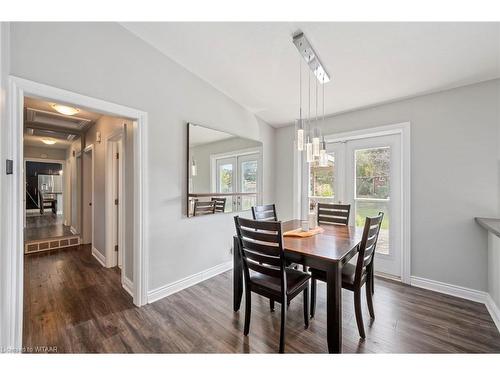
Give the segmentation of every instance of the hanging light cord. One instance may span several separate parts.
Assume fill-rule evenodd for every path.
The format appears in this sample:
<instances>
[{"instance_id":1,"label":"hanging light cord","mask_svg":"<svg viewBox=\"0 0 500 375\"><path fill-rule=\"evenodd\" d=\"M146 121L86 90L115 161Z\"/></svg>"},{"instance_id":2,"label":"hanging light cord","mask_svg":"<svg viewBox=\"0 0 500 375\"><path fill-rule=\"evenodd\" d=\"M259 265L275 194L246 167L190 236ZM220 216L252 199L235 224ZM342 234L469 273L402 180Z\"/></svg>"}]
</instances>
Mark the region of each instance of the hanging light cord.
<instances>
[{"instance_id":1,"label":"hanging light cord","mask_svg":"<svg viewBox=\"0 0 500 375\"><path fill-rule=\"evenodd\" d=\"M308 123L308 132L310 131L310 127L311 111L311 73L309 70L309 75L308 80L309 78L308 85Z\"/></svg>"},{"instance_id":2,"label":"hanging light cord","mask_svg":"<svg viewBox=\"0 0 500 375\"><path fill-rule=\"evenodd\" d=\"M315 120L316 124L316 128L318 125L318 80L316 80L316 100L315 104L316 108L316 116Z\"/></svg>"},{"instance_id":3,"label":"hanging light cord","mask_svg":"<svg viewBox=\"0 0 500 375\"><path fill-rule=\"evenodd\" d=\"M301 129L302 127L302 59L300 59L299 62L300 62L299 65L299 125Z\"/></svg>"}]
</instances>

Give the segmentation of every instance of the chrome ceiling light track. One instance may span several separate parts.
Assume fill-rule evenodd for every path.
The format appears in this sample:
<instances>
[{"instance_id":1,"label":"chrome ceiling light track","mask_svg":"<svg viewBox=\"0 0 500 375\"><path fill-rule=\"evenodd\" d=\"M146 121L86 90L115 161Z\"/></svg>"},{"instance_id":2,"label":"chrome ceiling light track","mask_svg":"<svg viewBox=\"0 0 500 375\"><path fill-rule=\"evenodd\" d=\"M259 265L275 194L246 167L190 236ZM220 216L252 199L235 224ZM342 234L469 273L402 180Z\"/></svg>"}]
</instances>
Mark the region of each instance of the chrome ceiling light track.
<instances>
[{"instance_id":1,"label":"chrome ceiling light track","mask_svg":"<svg viewBox=\"0 0 500 375\"><path fill-rule=\"evenodd\" d=\"M320 83L324 84L330 81L330 77L326 70L323 66L317 54L312 47L310 43L303 33L300 32L293 36L293 42L301 55L304 59L313 73L314 73Z\"/></svg>"}]
</instances>

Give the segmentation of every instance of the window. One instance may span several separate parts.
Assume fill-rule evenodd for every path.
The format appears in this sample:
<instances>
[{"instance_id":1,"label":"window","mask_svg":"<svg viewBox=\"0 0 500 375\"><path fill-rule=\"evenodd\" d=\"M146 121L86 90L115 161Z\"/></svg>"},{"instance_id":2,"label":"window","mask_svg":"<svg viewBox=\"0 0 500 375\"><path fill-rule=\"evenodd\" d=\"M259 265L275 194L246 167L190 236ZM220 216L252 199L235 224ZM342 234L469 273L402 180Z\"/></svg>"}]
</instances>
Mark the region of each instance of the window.
<instances>
[{"instance_id":1,"label":"window","mask_svg":"<svg viewBox=\"0 0 500 375\"><path fill-rule=\"evenodd\" d=\"M333 155L328 155L328 166L320 166L318 162L310 163L309 170L309 201L311 208L318 203L334 203L336 195L335 190L334 170L335 166L334 157Z\"/></svg>"}]
</instances>

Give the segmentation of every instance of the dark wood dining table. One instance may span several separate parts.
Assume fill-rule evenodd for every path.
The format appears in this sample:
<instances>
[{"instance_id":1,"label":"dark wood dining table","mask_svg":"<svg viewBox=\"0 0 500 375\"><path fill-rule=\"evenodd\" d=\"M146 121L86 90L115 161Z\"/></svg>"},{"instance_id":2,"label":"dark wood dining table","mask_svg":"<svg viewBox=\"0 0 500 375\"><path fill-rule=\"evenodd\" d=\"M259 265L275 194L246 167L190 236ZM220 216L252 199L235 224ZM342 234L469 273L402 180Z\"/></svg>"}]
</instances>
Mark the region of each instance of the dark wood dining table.
<instances>
[{"instance_id":1,"label":"dark wood dining table","mask_svg":"<svg viewBox=\"0 0 500 375\"><path fill-rule=\"evenodd\" d=\"M357 252L358 246L361 240L363 228L335 225L321 225L325 232L304 238L284 236L285 257L290 261L325 271L327 275L327 332L328 352L333 353L342 353L342 268ZM236 313L240 308L243 291L243 282L242 265L238 240L235 235L234 240L233 263L233 308ZM283 232L300 228L301 220L282 221Z\"/></svg>"}]
</instances>

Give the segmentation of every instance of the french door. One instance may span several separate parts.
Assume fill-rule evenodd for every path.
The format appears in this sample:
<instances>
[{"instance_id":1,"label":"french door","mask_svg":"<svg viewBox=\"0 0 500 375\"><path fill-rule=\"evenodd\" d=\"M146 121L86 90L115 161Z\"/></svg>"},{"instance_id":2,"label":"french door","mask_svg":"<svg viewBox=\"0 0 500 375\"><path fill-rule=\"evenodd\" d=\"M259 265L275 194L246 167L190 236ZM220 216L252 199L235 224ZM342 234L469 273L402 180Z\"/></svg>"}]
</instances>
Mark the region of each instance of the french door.
<instances>
[{"instance_id":1,"label":"french door","mask_svg":"<svg viewBox=\"0 0 500 375\"><path fill-rule=\"evenodd\" d=\"M216 160L216 174L215 178L216 184L216 193L255 193L255 195L228 196L226 200L226 212L235 212L248 210L253 206L257 204L257 198L259 179L258 171L259 157L259 153L249 154L232 157L220 158Z\"/></svg>"},{"instance_id":2,"label":"french door","mask_svg":"<svg viewBox=\"0 0 500 375\"><path fill-rule=\"evenodd\" d=\"M395 277L401 277L402 221L402 183L401 174L402 168L401 147L399 134L358 139L328 144L327 149L330 161L327 172L331 178L322 181L330 181L332 193L317 197L315 192L310 189L309 198L319 202L342 203L351 204L350 225L362 228L366 217L376 215L380 212L384 212L384 219L382 223L376 250L375 269L378 273L382 273ZM311 164L310 171L311 187L318 183L315 173L315 166Z\"/></svg>"}]
</instances>

